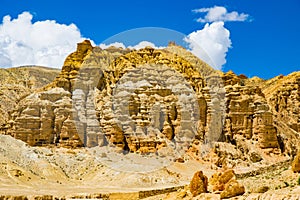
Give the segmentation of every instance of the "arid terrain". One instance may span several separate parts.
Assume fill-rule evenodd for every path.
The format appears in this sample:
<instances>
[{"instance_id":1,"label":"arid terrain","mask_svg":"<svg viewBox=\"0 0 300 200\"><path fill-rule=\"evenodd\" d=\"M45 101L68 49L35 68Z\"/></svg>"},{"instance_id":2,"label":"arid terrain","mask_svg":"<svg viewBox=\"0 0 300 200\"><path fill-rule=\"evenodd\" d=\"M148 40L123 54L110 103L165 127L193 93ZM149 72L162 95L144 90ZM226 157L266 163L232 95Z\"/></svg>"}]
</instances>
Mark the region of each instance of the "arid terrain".
<instances>
[{"instance_id":1,"label":"arid terrain","mask_svg":"<svg viewBox=\"0 0 300 200\"><path fill-rule=\"evenodd\" d=\"M183 48L172 43L164 49L154 49L149 47L139 50L126 49L111 47L105 50L92 46L88 40L78 44L77 50L67 57L61 71L42 67L23 67L0 70L0 199L179 199L218 199L222 198L243 199L300 199L300 71L266 80L256 77L249 78L244 75L238 75L231 71L226 73L215 70Z\"/></svg>"}]
</instances>

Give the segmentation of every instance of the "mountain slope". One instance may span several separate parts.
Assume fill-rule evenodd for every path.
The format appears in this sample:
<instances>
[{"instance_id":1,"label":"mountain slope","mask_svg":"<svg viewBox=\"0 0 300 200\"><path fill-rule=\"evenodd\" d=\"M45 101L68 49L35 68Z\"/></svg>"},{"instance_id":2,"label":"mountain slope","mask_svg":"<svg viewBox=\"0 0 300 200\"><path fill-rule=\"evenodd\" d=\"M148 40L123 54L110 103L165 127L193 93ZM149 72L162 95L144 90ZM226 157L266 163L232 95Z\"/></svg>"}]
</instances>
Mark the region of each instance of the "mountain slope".
<instances>
[{"instance_id":1,"label":"mountain slope","mask_svg":"<svg viewBox=\"0 0 300 200\"><path fill-rule=\"evenodd\" d=\"M6 69L0 69L0 127L8 118L8 112L15 108L19 100L25 97L37 89L40 88L53 81L55 77L59 74L60 70L58 69L49 68L37 66L25 66L23 67L12 68Z\"/></svg>"}]
</instances>

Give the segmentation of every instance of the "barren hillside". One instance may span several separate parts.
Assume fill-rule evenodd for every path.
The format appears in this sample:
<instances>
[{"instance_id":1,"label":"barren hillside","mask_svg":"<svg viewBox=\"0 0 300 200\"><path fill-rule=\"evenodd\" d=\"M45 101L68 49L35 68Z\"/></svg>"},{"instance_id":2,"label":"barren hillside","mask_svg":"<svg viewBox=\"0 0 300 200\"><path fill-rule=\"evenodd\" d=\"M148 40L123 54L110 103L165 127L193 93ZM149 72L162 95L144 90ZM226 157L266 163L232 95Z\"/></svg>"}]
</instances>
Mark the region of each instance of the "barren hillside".
<instances>
[{"instance_id":1,"label":"barren hillside","mask_svg":"<svg viewBox=\"0 0 300 200\"><path fill-rule=\"evenodd\" d=\"M65 199L63 198L147 199L217 199L234 197L244 199L299 199L300 188L299 184L300 160L299 140L300 136L300 72L295 72L285 77L279 76L269 80L263 80L257 77L249 78L230 71L226 73L215 70L186 50L173 44L164 49L156 49L149 47L138 50L111 48L105 50L92 46L88 40L78 44L77 50L67 57L61 71L37 67L15 68L0 71L1 118L3 126L0 130L0 196L5 199L32 198Z\"/></svg>"},{"instance_id":2,"label":"barren hillside","mask_svg":"<svg viewBox=\"0 0 300 200\"><path fill-rule=\"evenodd\" d=\"M37 89L42 87L52 82L59 73L60 69L55 69L43 67L35 66L28 66L24 67L21 67L5 69L0 69L0 126L8 120L8 113L6 112L13 110L21 99L27 96L33 92Z\"/></svg>"}]
</instances>

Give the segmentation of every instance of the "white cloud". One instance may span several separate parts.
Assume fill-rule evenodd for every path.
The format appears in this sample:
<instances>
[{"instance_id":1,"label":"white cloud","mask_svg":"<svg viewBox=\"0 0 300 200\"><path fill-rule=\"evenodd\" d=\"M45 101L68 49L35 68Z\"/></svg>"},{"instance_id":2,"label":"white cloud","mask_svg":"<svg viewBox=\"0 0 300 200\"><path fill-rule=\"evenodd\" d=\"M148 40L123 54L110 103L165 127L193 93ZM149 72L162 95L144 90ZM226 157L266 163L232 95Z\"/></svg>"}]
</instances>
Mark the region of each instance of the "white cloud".
<instances>
[{"instance_id":1,"label":"white cloud","mask_svg":"<svg viewBox=\"0 0 300 200\"><path fill-rule=\"evenodd\" d=\"M76 25L72 24L68 25L60 24L53 20L39 21L32 23L32 15L28 12L24 12L15 19L13 19L9 16L5 16L2 23L0 26L0 67L7 67L27 65L39 65L58 68L62 66L67 55L76 49L76 43L83 41L85 38L82 37Z\"/></svg>"},{"instance_id":2,"label":"white cloud","mask_svg":"<svg viewBox=\"0 0 300 200\"><path fill-rule=\"evenodd\" d=\"M231 46L230 33L224 26L224 22L214 22L211 24L206 24L202 30L198 30L189 34L185 39L186 42L188 42L192 53L213 67L217 69L222 69L222 67L226 62L226 55L228 50Z\"/></svg>"},{"instance_id":3,"label":"white cloud","mask_svg":"<svg viewBox=\"0 0 300 200\"><path fill-rule=\"evenodd\" d=\"M126 49L126 48L139 50L140 49L147 47L150 47L158 49L165 48L163 47L157 47L154 43L147 41L142 41L137 44L133 46L126 46L122 43L120 42L116 42L109 44L99 44L100 48L105 49L106 49L113 46L119 48L121 48Z\"/></svg>"},{"instance_id":4,"label":"white cloud","mask_svg":"<svg viewBox=\"0 0 300 200\"><path fill-rule=\"evenodd\" d=\"M4 16L2 25L0 23L0 67L7 67L27 65L39 65L53 67L61 67L67 55L76 49L76 43L80 42L85 39L81 35L77 27L73 24L67 25L48 20L44 21L32 22L32 16L29 12L24 12L15 19L13 19L9 16ZM222 65L226 63L226 53L231 46L230 33L224 26L224 22L215 22L211 24L206 24L204 28L189 34L185 39L189 44L191 51L197 56L215 68L221 69ZM164 48L162 47L157 47L154 43L146 41L142 41L137 44L132 46L127 46L120 42L116 42L108 45L104 44L99 45L103 50L111 46L134 49L140 49L149 46L155 48ZM209 7L201 10L207 10L209 13Z\"/></svg>"},{"instance_id":5,"label":"white cloud","mask_svg":"<svg viewBox=\"0 0 300 200\"><path fill-rule=\"evenodd\" d=\"M122 48L125 49L126 48L124 44L120 42L115 42L107 45L105 44L101 44L98 46L102 49L106 49L110 47Z\"/></svg>"},{"instance_id":6,"label":"white cloud","mask_svg":"<svg viewBox=\"0 0 300 200\"><path fill-rule=\"evenodd\" d=\"M224 22L215 22L211 24L206 24L202 30L198 30L187 35L184 39L189 45L190 51L195 55L207 63L211 66L217 69L222 69L222 67L226 62L226 54L228 50L231 46L230 33L224 26ZM147 41L142 41L137 44L132 46L127 46L120 42L116 42L108 44L99 44L100 48L105 49L114 46L114 47L126 49L126 48L138 50L149 46L153 48L159 49L166 48L161 46L157 47L154 43Z\"/></svg>"},{"instance_id":7,"label":"white cloud","mask_svg":"<svg viewBox=\"0 0 300 200\"><path fill-rule=\"evenodd\" d=\"M157 47L154 43L147 41L142 41L137 44L138 45L132 46L128 46L128 48L132 49L136 49L138 50L146 47L150 47L158 49L164 48L166 47Z\"/></svg>"},{"instance_id":8,"label":"white cloud","mask_svg":"<svg viewBox=\"0 0 300 200\"><path fill-rule=\"evenodd\" d=\"M247 14L241 13L240 15L237 11L230 12L229 13L225 7L217 6L215 6L210 8L205 8L197 9L193 10L193 12L198 13L205 13L207 14L203 17L205 18L198 18L197 21L203 23L207 22L224 21L222 22L231 21L245 21L249 19L249 15Z\"/></svg>"}]
</instances>

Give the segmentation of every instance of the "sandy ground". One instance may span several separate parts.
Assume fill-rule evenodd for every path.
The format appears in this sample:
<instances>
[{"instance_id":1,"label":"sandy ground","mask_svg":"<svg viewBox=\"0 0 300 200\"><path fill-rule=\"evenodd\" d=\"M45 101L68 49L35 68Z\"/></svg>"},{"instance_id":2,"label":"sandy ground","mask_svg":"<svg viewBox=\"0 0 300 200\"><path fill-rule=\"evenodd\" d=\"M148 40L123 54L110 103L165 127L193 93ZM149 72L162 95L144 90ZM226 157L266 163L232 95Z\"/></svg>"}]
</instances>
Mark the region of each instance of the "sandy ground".
<instances>
[{"instance_id":1,"label":"sandy ground","mask_svg":"<svg viewBox=\"0 0 300 200\"><path fill-rule=\"evenodd\" d=\"M173 162L153 164L152 160L143 159L141 162L139 157L131 156L130 159L134 162L116 160L117 165L110 165L108 162L103 162L103 156L107 161L110 156L104 155L101 149L75 149L75 150L60 148L30 147L21 141L16 140L9 136L0 135L0 195L51 195L60 197L65 196L85 194L126 193L175 187L188 185L193 175L197 171L202 170L208 178L217 171L211 164L199 161L190 160L183 163ZM293 173L289 167L283 167L258 175L245 177L239 180L246 186L246 194L261 192L265 189L266 194L300 194L300 190L297 180L300 175ZM173 193L150 197L147 199L173 199L178 194L174 191ZM240 167L236 169L236 173L243 173L260 168L258 166ZM135 162L135 167L139 167L138 173L133 167ZM118 165L121 166L120 170L116 169ZM117 159L127 159L121 157Z\"/></svg>"}]
</instances>

